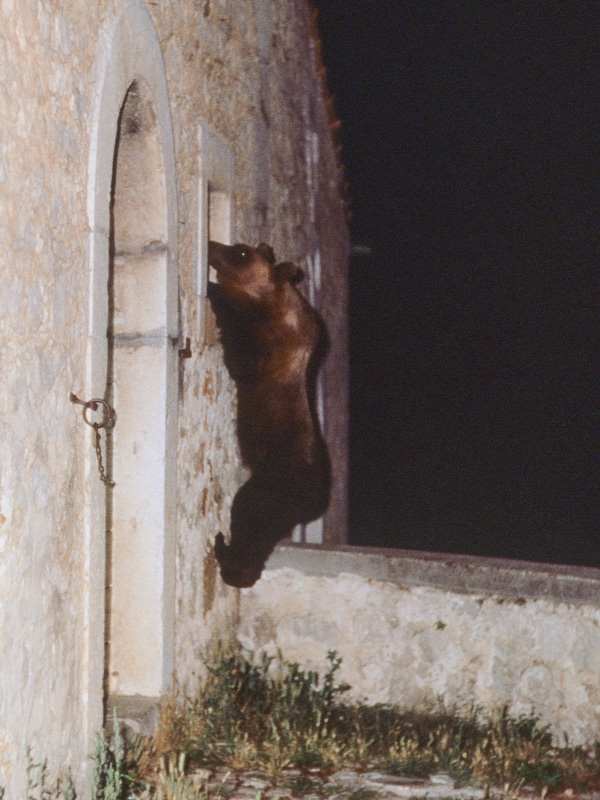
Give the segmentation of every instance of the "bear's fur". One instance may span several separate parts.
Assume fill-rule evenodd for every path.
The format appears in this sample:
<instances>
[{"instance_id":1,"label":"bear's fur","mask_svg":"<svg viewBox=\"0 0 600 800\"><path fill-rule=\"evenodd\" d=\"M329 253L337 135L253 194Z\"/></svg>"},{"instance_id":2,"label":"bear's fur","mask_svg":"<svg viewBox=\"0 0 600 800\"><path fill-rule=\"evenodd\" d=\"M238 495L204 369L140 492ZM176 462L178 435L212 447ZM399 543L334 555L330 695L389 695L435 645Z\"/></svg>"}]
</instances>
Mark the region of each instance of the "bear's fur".
<instances>
[{"instance_id":1,"label":"bear's fur","mask_svg":"<svg viewBox=\"0 0 600 800\"><path fill-rule=\"evenodd\" d=\"M228 546L220 532L216 537L215 552L224 582L237 587L251 587L260 577L265 563L277 542L291 534L295 525L317 519L327 508L330 491L330 461L319 424L316 407L316 377L327 348L327 337L323 320L294 286L304 277L302 270L289 262L277 263L271 248L264 243L255 248L242 244L229 246L211 240L209 244L209 264L216 270L218 282L208 284L208 294L221 334L225 363L237 387L238 403L237 429L242 460L252 474L236 495L231 508L231 538Z\"/></svg>"}]
</instances>

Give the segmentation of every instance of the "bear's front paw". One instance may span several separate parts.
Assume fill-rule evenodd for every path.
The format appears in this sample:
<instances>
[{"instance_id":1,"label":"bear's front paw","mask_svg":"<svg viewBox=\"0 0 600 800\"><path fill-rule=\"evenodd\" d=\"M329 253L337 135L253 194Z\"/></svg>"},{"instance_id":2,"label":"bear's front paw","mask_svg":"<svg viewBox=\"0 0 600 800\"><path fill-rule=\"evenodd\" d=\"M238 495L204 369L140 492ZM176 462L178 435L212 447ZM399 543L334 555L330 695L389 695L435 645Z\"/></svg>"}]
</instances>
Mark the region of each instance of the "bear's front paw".
<instances>
[{"instance_id":1,"label":"bear's front paw","mask_svg":"<svg viewBox=\"0 0 600 800\"><path fill-rule=\"evenodd\" d=\"M215 538L215 543L214 547L215 555L220 564L222 562L226 559L228 550L228 545L226 545L224 537L220 531Z\"/></svg>"}]
</instances>

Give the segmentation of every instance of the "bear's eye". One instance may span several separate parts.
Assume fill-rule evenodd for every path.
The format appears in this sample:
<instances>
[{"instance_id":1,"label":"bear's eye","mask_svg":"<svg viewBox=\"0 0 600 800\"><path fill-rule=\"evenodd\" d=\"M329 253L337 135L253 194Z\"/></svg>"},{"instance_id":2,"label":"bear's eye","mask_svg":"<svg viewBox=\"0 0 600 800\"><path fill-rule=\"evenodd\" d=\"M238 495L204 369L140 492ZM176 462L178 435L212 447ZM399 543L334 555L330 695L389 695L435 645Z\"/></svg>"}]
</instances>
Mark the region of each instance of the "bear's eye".
<instances>
[{"instance_id":1,"label":"bear's eye","mask_svg":"<svg viewBox=\"0 0 600 800\"><path fill-rule=\"evenodd\" d=\"M249 261L251 257L251 253L250 248L242 245L237 245L239 246L235 246L235 254L236 260L240 263L245 263Z\"/></svg>"}]
</instances>

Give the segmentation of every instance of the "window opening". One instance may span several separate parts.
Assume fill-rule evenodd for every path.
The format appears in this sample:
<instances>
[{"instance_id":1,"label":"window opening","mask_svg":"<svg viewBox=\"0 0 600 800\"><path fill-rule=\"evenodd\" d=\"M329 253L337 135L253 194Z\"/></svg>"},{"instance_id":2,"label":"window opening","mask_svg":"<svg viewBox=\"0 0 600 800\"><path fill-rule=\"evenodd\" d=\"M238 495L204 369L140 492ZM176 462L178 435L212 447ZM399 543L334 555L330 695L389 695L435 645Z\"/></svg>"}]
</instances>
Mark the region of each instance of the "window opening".
<instances>
[{"instance_id":1,"label":"window opening","mask_svg":"<svg viewBox=\"0 0 600 800\"><path fill-rule=\"evenodd\" d=\"M321 282L321 259L319 235L316 223L317 214L318 186L319 145L318 134L310 130L307 134L305 150L309 217L310 221L308 234L309 240L309 254L306 259L307 275L307 284L306 289L309 302L318 307L320 298ZM292 541L315 544L322 543L324 538L324 522L322 517L309 523L296 526L292 535ZM317 412L322 431L324 431L324 399L322 374L320 373L317 380L316 393Z\"/></svg>"},{"instance_id":2,"label":"window opening","mask_svg":"<svg viewBox=\"0 0 600 800\"><path fill-rule=\"evenodd\" d=\"M324 538L324 524L323 517L311 522L297 525L293 532L292 537L293 542L316 544L322 543ZM312 255L308 257L306 262L307 270L307 295L311 304L318 306L320 283L320 252L317 248ZM316 389L316 403L318 416L322 431L324 432L324 401L322 373L318 374Z\"/></svg>"},{"instance_id":3,"label":"window opening","mask_svg":"<svg viewBox=\"0 0 600 800\"><path fill-rule=\"evenodd\" d=\"M199 174L198 289L198 313L200 334L199 339L207 345L213 345L217 342L216 323L215 318L207 298L207 282L216 278L208 266L208 241L212 239L228 244L233 244L233 221L232 217L234 164L232 148L224 139L203 124L199 130L200 159Z\"/></svg>"},{"instance_id":4,"label":"window opening","mask_svg":"<svg viewBox=\"0 0 600 800\"><path fill-rule=\"evenodd\" d=\"M207 206L208 216L207 241L211 239L227 244L231 244L231 205L230 196L227 192L221 191L209 183L207 191ZM205 299L205 331L204 342L208 345L214 345L218 338L217 334L216 319L209 302ZM216 280L216 271L207 264L207 281Z\"/></svg>"}]
</instances>

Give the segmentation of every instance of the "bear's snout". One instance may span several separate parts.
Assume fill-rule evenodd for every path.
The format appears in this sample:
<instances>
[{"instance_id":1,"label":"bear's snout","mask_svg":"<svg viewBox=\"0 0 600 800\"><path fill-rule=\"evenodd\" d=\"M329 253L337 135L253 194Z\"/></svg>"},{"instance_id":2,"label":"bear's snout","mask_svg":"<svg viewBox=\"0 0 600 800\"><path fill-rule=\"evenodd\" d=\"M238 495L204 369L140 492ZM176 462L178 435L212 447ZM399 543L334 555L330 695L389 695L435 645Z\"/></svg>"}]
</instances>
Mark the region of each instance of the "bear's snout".
<instances>
[{"instance_id":1,"label":"bear's snout","mask_svg":"<svg viewBox=\"0 0 600 800\"><path fill-rule=\"evenodd\" d=\"M228 246L216 241L210 240L208 244L208 262L210 266L217 270L217 272L222 271L228 264L227 254Z\"/></svg>"}]
</instances>

